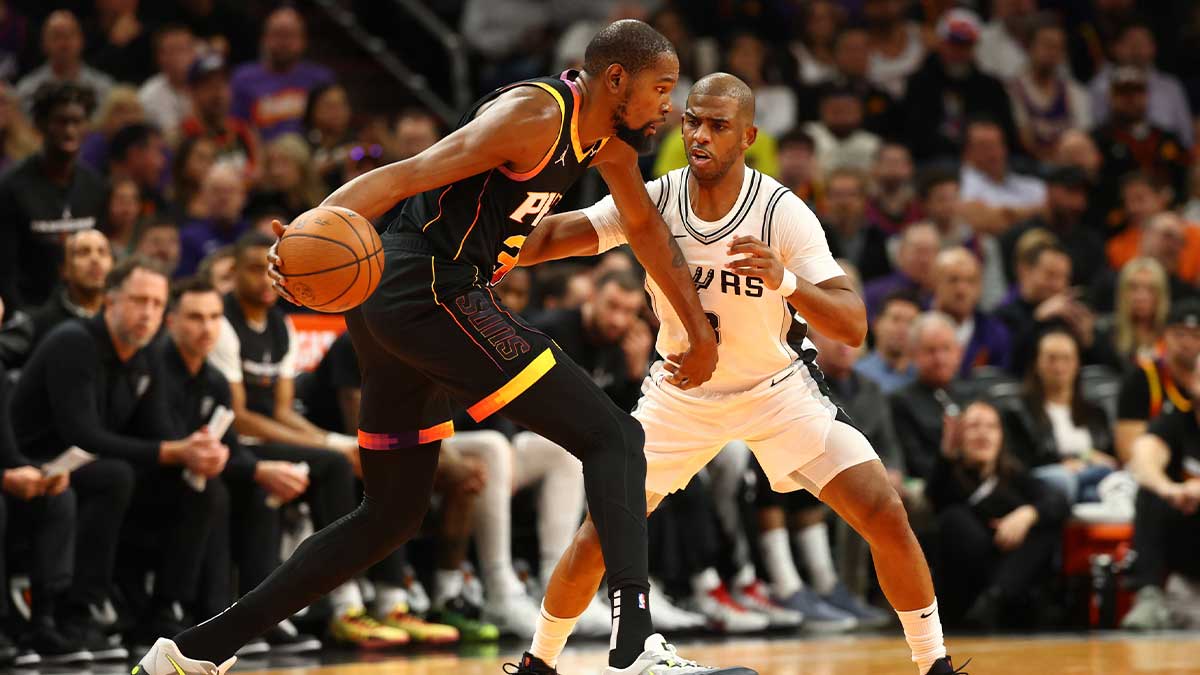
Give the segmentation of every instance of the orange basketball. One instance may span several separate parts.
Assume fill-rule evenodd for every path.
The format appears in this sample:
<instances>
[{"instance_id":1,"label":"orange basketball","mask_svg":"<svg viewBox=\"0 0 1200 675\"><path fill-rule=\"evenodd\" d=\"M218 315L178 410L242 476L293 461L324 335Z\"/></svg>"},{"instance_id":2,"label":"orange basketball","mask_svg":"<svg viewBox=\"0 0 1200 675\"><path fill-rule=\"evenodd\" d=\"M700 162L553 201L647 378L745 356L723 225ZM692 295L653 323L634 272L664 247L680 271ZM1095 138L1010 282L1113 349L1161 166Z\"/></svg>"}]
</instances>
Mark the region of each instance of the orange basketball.
<instances>
[{"instance_id":1,"label":"orange basketball","mask_svg":"<svg viewBox=\"0 0 1200 675\"><path fill-rule=\"evenodd\" d=\"M279 271L287 280L287 288L300 303L319 312L340 313L356 307L366 300L376 288L382 276L384 257L381 241L371 222L347 208L321 206L299 215L286 229L276 250L280 260Z\"/></svg>"}]
</instances>

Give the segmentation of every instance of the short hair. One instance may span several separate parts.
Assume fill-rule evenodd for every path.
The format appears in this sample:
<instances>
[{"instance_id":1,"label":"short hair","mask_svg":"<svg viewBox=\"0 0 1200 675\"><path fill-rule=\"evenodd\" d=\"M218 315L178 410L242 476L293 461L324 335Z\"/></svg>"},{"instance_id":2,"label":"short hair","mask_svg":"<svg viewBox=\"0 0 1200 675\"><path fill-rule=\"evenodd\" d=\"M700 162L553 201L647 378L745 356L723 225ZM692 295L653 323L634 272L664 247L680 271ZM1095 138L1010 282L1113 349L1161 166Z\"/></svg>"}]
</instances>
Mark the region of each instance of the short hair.
<instances>
[{"instance_id":1,"label":"short hair","mask_svg":"<svg viewBox=\"0 0 1200 675\"><path fill-rule=\"evenodd\" d=\"M190 37L194 35L190 27L180 22L168 22L159 26L153 33L153 45L156 50L161 47L161 45L167 36L173 33L187 33Z\"/></svg>"},{"instance_id":2,"label":"short hair","mask_svg":"<svg viewBox=\"0 0 1200 675\"><path fill-rule=\"evenodd\" d=\"M622 290L627 292L640 291L643 287L643 282L639 275L634 272L627 270L613 270L603 274L595 283L595 291L598 292L606 286L610 284L615 284Z\"/></svg>"},{"instance_id":3,"label":"short hair","mask_svg":"<svg viewBox=\"0 0 1200 675\"><path fill-rule=\"evenodd\" d=\"M794 127L778 139L777 144L777 149L782 150L789 146L796 145L802 146L806 148L811 152L815 152L815 142L811 135L809 134L800 127Z\"/></svg>"},{"instance_id":4,"label":"short hair","mask_svg":"<svg viewBox=\"0 0 1200 675\"><path fill-rule=\"evenodd\" d=\"M217 295L218 291L208 278L200 275L194 275L176 281L172 284L170 294L168 306L168 311L173 311L177 309L182 296L191 293L213 293Z\"/></svg>"},{"instance_id":5,"label":"short hair","mask_svg":"<svg viewBox=\"0 0 1200 675\"><path fill-rule=\"evenodd\" d=\"M1024 251L1021 256L1020 261L1025 267L1032 267L1037 265L1043 255L1047 253L1055 253L1069 258L1069 253L1056 241L1046 241L1034 244Z\"/></svg>"},{"instance_id":6,"label":"short hair","mask_svg":"<svg viewBox=\"0 0 1200 675\"><path fill-rule=\"evenodd\" d=\"M78 104L84 108L85 116L90 116L95 106L95 94L91 88L70 82L47 82L39 87L34 94L32 106L32 113L35 124L40 125L44 124L55 110L63 105Z\"/></svg>"},{"instance_id":7,"label":"short hair","mask_svg":"<svg viewBox=\"0 0 1200 675\"><path fill-rule=\"evenodd\" d=\"M580 274L589 273L589 269L581 264L573 262L557 262L549 265L539 271L536 286L540 293L539 302L544 303L546 298L562 299L566 294L571 279Z\"/></svg>"},{"instance_id":8,"label":"short hair","mask_svg":"<svg viewBox=\"0 0 1200 675\"><path fill-rule=\"evenodd\" d=\"M115 265L106 277L105 290L110 292L119 289L134 272L141 269L169 280L169 274L163 265L157 260L138 254L133 254Z\"/></svg>"},{"instance_id":9,"label":"short hair","mask_svg":"<svg viewBox=\"0 0 1200 675\"><path fill-rule=\"evenodd\" d=\"M692 86L688 95L689 103L692 96L711 96L729 98L736 100L739 115L753 121L755 114L755 98L752 90L744 81L733 75L722 72L717 72L703 77Z\"/></svg>"},{"instance_id":10,"label":"short hair","mask_svg":"<svg viewBox=\"0 0 1200 675\"><path fill-rule=\"evenodd\" d=\"M612 64L618 64L631 74L635 75L651 66L660 55L665 53L674 54L675 49L668 39L648 24L634 19L626 19L611 23L596 34L585 48L583 70L592 76L599 76Z\"/></svg>"},{"instance_id":11,"label":"short hair","mask_svg":"<svg viewBox=\"0 0 1200 675\"><path fill-rule=\"evenodd\" d=\"M216 261L227 258L236 258L236 252L233 245L224 245L211 252L202 259L197 267L197 275L201 275L207 278L211 278L212 268Z\"/></svg>"},{"instance_id":12,"label":"short hair","mask_svg":"<svg viewBox=\"0 0 1200 675\"><path fill-rule=\"evenodd\" d=\"M254 248L269 248L276 242L276 238L263 232L256 230L250 230L239 237L234 244L234 252L235 262L240 262L243 253L249 249Z\"/></svg>"},{"instance_id":13,"label":"short hair","mask_svg":"<svg viewBox=\"0 0 1200 675\"><path fill-rule=\"evenodd\" d=\"M837 167L828 172L825 179L826 189L832 184L834 180L842 178L852 178L858 183L860 192L867 193L869 181L864 171L849 167Z\"/></svg>"},{"instance_id":14,"label":"short hair","mask_svg":"<svg viewBox=\"0 0 1200 675\"><path fill-rule=\"evenodd\" d=\"M927 328L931 326L940 324L948 329L951 333L955 332L957 326L953 319L946 313L936 310L927 310L917 316L911 324L909 334L909 344L912 345L918 342Z\"/></svg>"},{"instance_id":15,"label":"short hair","mask_svg":"<svg viewBox=\"0 0 1200 675\"><path fill-rule=\"evenodd\" d=\"M127 158L128 154L133 148L145 146L153 138L161 136L157 128L145 123L133 123L120 128L113 136L110 144L109 161L121 161Z\"/></svg>"},{"instance_id":16,"label":"short hair","mask_svg":"<svg viewBox=\"0 0 1200 675\"><path fill-rule=\"evenodd\" d=\"M1113 34L1113 42L1118 42L1122 40L1131 32L1135 30L1143 30L1150 34L1151 38L1158 42L1157 37L1151 25L1144 17L1139 16L1135 16L1130 19L1121 22Z\"/></svg>"},{"instance_id":17,"label":"short hair","mask_svg":"<svg viewBox=\"0 0 1200 675\"><path fill-rule=\"evenodd\" d=\"M916 307L920 312L921 302L915 291L908 289L902 288L890 292L884 296L880 304L877 317L885 313L892 304L897 303L905 303Z\"/></svg>"},{"instance_id":18,"label":"short hair","mask_svg":"<svg viewBox=\"0 0 1200 675\"><path fill-rule=\"evenodd\" d=\"M958 173L948 168L935 167L922 172L917 181L917 191L921 201L928 200L934 189L947 183L951 183L960 184L960 178Z\"/></svg>"}]
</instances>

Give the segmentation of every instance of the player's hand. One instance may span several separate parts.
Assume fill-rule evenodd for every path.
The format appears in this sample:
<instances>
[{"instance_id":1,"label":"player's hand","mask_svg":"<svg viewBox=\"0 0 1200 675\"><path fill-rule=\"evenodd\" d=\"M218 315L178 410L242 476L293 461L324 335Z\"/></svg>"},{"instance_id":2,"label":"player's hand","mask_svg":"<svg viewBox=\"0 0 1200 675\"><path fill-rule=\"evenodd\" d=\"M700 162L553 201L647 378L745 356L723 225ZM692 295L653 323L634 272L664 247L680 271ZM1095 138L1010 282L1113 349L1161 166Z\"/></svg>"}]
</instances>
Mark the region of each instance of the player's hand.
<instances>
[{"instance_id":1,"label":"player's hand","mask_svg":"<svg viewBox=\"0 0 1200 675\"><path fill-rule=\"evenodd\" d=\"M45 483L44 476L41 470L33 466L23 466L4 471L2 482L3 491L23 501L28 501L43 495L45 491Z\"/></svg>"},{"instance_id":2,"label":"player's hand","mask_svg":"<svg viewBox=\"0 0 1200 675\"><path fill-rule=\"evenodd\" d=\"M282 503L287 503L303 494L309 486L309 479L307 473L294 464L284 461L270 461L265 460L255 463L254 480L267 492L278 499Z\"/></svg>"},{"instance_id":3,"label":"player's hand","mask_svg":"<svg viewBox=\"0 0 1200 675\"><path fill-rule=\"evenodd\" d=\"M779 288L783 281L785 267L779 253L754 236L741 236L734 239L728 247L727 251L730 256L740 255L744 256L726 264L725 268L743 276L759 278L764 281L768 289L773 291Z\"/></svg>"},{"instance_id":4,"label":"player's hand","mask_svg":"<svg viewBox=\"0 0 1200 675\"><path fill-rule=\"evenodd\" d=\"M716 367L718 358L716 337L711 327L707 325L707 335L698 339L689 335L689 348L686 352L667 355L663 368L670 374L666 379L667 382L683 390L699 387L710 379Z\"/></svg>"},{"instance_id":5,"label":"player's hand","mask_svg":"<svg viewBox=\"0 0 1200 675\"><path fill-rule=\"evenodd\" d=\"M44 494L47 496L56 496L62 494L70 485L70 472L64 472L51 477L47 477L43 479Z\"/></svg>"},{"instance_id":6,"label":"player's hand","mask_svg":"<svg viewBox=\"0 0 1200 675\"><path fill-rule=\"evenodd\" d=\"M268 275L271 279L273 288L283 299L297 306L302 305L292 295L286 286L287 280L281 273L283 262L277 253L278 244L286 229L285 225L277 219L272 219L272 228L277 237L276 242L268 249Z\"/></svg>"}]
</instances>

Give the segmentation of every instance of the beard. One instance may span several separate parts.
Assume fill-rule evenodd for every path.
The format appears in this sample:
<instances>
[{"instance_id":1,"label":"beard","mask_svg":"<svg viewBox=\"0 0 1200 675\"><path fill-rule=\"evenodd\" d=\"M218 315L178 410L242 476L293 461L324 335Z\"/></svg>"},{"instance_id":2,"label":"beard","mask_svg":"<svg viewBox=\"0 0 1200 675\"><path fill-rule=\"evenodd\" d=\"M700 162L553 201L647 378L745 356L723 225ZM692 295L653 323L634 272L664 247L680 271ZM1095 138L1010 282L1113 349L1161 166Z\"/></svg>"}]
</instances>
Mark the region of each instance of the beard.
<instances>
[{"instance_id":1,"label":"beard","mask_svg":"<svg viewBox=\"0 0 1200 675\"><path fill-rule=\"evenodd\" d=\"M627 110L627 100L619 103L613 113L612 120L616 138L633 148L639 155L644 155L653 151L657 145L657 139L656 134L646 134L652 122L635 129L628 126L624 120Z\"/></svg>"}]
</instances>

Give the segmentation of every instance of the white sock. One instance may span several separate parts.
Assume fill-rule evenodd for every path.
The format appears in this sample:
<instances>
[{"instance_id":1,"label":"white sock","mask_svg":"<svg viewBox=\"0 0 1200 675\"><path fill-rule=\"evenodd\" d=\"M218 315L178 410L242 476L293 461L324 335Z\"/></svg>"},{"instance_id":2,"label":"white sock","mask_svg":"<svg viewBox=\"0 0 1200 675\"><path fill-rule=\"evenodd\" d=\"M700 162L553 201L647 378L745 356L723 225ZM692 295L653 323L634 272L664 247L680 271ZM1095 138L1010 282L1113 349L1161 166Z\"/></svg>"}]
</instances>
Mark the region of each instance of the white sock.
<instances>
[{"instance_id":1,"label":"white sock","mask_svg":"<svg viewBox=\"0 0 1200 675\"><path fill-rule=\"evenodd\" d=\"M700 596L708 593L718 588L722 584L721 579L717 571L713 568L709 568L691 578L691 584L695 595Z\"/></svg>"},{"instance_id":2,"label":"white sock","mask_svg":"<svg viewBox=\"0 0 1200 675\"><path fill-rule=\"evenodd\" d=\"M447 601L462 595L465 583L465 578L462 570L437 570L436 575L436 583L437 587L434 605L437 607L443 607Z\"/></svg>"},{"instance_id":3,"label":"white sock","mask_svg":"<svg viewBox=\"0 0 1200 675\"><path fill-rule=\"evenodd\" d=\"M765 566L770 577L772 590L777 598L788 598L805 587L800 577L794 561L786 528L777 528L763 532L760 536L760 544Z\"/></svg>"},{"instance_id":4,"label":"white sock","mask_svg":"<svg viewBox=\"0 0 1200 675\"><path fill-rule=\"evenodd\" d=\"M540 659L550 667L556 667L558 659L565 647L567 641L577 622L579 617L566 619L555 617L548 612L543 604L540 610L530 652L534 656Z\"/></svg>"},{"instance_id":5,"label":"white sock","mask_svg":"<svg viewBox=\"0 0 1200 675\"><path fill-rule=\"evenodd\" d=\"M826 595L832 592L838 581L830 547L828 531L825 523L821 522L806 527L795 534L795 538L806 568L809 573L814 590L821 595Z\"/></svg>"},{"instance_id":6,"label":"white sock","mask_svg":"<svg viewBox=\"0 0 1200 675\"><path fill-rule=\"evenodd\" d=\"M329 596L335 616L340 617L353 610L365 609L364 601L360 590L355 580L350 579L330 592Z\"/></svg>"},{"instance_id":7,"label":"white sock","mask_svg":"<svg viewBox=\"0 0 1200 675\"><path fill-rule=\"evenodd\" d=\"M406 588L389 584L381 583L377 583L375 587L376 593L374 604L376 612L381 615L386 615L401 605L408 606L408 592Z\"/></svg>"},{"instance_id":8,"label":"white sock","mask_svg":"<svg viewBox=\"0 0 1200 675\"><path fill-rule=\"evenodd\" d=\"M918 675L925 675L936 660L946 656L947 652L943 640L943 633L937 608L936 597L931 605L923 609L896 612L902 624L906 640L912 652L912 661L917 664Z\"/></svg>"},{"instance_id":9,"label":"white sock","mask_svg":"<svg viewBox=\"0 0 1200 675\"><path fill-rule=\"evenodd\" d=\"M756 580L756 571L752 564L744 564L734 576L733 583L735 589L741 589L750 585Z\"/></svg>"}]
</instances>

